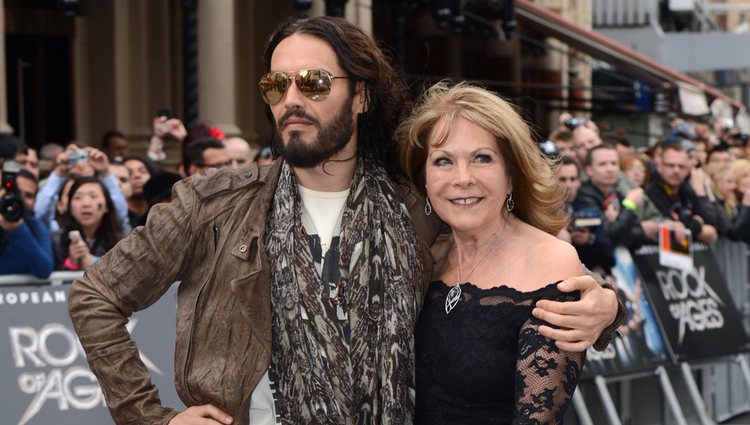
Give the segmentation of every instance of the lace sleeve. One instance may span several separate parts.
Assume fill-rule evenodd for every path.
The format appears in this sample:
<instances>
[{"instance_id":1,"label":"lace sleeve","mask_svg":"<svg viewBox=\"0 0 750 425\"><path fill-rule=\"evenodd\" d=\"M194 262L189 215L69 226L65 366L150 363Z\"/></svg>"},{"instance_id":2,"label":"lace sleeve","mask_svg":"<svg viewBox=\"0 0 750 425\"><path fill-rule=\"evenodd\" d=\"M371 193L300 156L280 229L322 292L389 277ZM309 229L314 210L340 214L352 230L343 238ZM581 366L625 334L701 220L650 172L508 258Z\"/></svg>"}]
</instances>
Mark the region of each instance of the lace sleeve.
<instances>
[{"instance_id":1,"label":"lace sleeve","mask_svg":"<svg viewBox=\"0 0 750 425\"><path fill-rule=\"evenodd\" d=\"M519 333L515 391L516 415L512 423L520 425L545 424L562 424L564 415L579 379L585 357L585 352L572 353L560 350L553 341L538 333L538 328L543 322L533 317L526 321Z\"/></svg>"}]
</instances>

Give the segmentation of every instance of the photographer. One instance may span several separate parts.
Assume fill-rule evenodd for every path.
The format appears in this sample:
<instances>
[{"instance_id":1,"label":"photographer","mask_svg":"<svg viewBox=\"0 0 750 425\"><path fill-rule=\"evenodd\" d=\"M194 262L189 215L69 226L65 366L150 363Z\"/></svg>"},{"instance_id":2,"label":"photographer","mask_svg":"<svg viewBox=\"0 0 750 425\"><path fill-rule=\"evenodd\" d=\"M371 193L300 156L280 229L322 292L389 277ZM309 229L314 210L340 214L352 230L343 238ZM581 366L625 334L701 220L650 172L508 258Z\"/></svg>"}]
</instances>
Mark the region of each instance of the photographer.
<instances>
[{"instance_id":1,"label":"photographer","mask_svg":"<svg viewBox=\"0 0 750 425\"><path fill-rule=\"evenodd\" d=\"M36 179L30 171L20 168L16 161L8 159L3 161L2 186L0 190L0 244L0 274L30 274L43 279L48 277L53 270L53 257L51 241L45 226L41 221L30 214L33 209L37 185Z\"/></svg>"},{"instance_id":2,"label":"photographer","mask_svg":"<svg viewBox=\"0 0 750 425\"><path fill-rule=\"evenodd\" d=\"M96 175L106 187L111 195L116 215L123 234L128 234L131 230L128 218L127 202L119 188L117 180L109 169L109 162L107 156L101 151L90 147L82 149L72 144L67 147L65 151L57 156L54 170L50 175L45 185L39 192L35 209L35 215L42 220L52 234L61 230L55 219L55 205L58 200L58 194L67 176L91 176Z\"/></svg>"}]
</instances>

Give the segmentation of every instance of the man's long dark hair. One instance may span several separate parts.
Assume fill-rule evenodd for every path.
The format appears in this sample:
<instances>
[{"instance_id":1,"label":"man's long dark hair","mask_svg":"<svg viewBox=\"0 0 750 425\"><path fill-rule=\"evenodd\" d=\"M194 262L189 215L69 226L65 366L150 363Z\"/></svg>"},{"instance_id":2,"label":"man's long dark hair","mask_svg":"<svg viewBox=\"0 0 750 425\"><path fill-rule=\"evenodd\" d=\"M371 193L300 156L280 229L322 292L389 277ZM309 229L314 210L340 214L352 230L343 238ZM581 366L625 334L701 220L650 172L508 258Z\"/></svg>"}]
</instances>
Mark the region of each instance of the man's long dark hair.
<instances>
[{"instance_id":1,"label":"man's long dark hair","mask_svg":"<svg viewBox=\"0 0 750 425\"><path fill-rule=\"evenodd\" d=\"M275 49L281 41L294 34L304 34L317 37L328 43L335 52L338 62L348 77L350 92L354 93L357 83L364 83L364 97L368 112L359 115L357 137L359 154L363 160L378 163L384 167L391 178L401 180L404 176L399 166L397 142L393 139L395 130L409 104L408 93L401 79L388 58L372 39L357 26L341 18L331 17L317 17L309 19L291 19L278 26L268 41L264 55L266 71L270 70L271 58ZM267 113L272 123L273 119L267 106Z\"/></svg>"}]
</instances>

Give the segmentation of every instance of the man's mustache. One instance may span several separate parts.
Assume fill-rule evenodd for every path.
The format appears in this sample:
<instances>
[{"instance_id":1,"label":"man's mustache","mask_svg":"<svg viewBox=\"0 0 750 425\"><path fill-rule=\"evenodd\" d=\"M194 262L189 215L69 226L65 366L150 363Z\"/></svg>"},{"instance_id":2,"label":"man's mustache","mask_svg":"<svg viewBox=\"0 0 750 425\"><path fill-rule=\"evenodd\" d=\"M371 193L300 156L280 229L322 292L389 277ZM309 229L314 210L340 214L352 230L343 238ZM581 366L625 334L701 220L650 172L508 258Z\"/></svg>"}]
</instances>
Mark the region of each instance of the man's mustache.
<instances>
[{"instance_id":1,"label":"man's mustache","mask_svg":"<svg viewBox=\"0 0 750 425\"><path fill-rule=\"evenodd\" d=\"M300 118L310 121L314 126L319 124L318 120L304 112L303 110L299 109L291 109L284 113L278 121L278 128L283 128L288 120L293 117Z\"/></svg>"}]
</instances>

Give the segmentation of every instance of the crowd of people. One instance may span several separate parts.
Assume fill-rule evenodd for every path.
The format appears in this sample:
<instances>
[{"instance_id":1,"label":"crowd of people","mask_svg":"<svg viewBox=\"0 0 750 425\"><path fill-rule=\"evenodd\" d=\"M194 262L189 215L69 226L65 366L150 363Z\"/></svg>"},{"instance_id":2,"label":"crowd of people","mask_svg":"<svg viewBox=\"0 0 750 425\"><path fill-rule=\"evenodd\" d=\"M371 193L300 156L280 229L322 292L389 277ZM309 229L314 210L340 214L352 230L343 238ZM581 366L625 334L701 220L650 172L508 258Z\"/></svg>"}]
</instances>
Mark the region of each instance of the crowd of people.
<instances>
[{"instance_id":1,"label":"crowd of people","mask_svg":"<svg viewBox=\"0 0 750 425\"><path fill-rule=\"evenodd\" d=\"M38 151L12 135L0 135L0 158L3 162L3 187L0 191L0 198L10 200L3 203L3 212L7 208L9 212L0 215L0 274L30 274L42 279L47 277L55 270L82 270L93 264L119 241L145 222L150 208L157 203L170 201L172 184L192 174L203 173L210 168L227 166L237 170L253 162L268 163L273 160L269 146L261 150L253 149L246 140L236 137L225 139L221 131L205 124L199 124L187 132L179 119L160 116L154 118L153 133L147 155L141 157L130 155L127 138L122 132L115 130L106 131L97 147L73 143L63 146L53 143L42 146ZM177 140L181 145L182 159L178 167L168 167L163 149L165 139ZM15 197L22 201L22 205L15 206Z\"/></svg>"},{"instance_id":2,"label":"crowd of people","mask_svg":"<svg viewBox=\"0 0 750 425\"><path fill-rule=\"evenodd\" d=\"M613 251L616 246L636 247L645 243L658 241L658 230L662 225L674 233L677 240L684 240L687 234L693 241L711 244L724 237L730 240L750 243L750 145L747 134L732 126L731 120L717 119L714 126L676 119L657 143L647 148L634 148L623 134L603 134L592 120L560 114L559 128L549 134L549 142L542 145L544 153L555 158L559 183L566 196L566 210L570 217L569 225L557 236L574 244L582 261L591 269L607 275L614 265Z\"/></svg>"},{"instance_id":3,"label":"crowd of people","mask_svg":"<svg viewBox=\"0 0 750 425\"><path fill-rule=\"evenodd\" d=\"M557 236L574 245L584 265L606 276L614 265L613 252L617 244L631 247L657 240L659 225L665 225L681 239L688 231L693 241L712 243L721 237L750 244L750 145L747 133L741 132L724 119L717 119L715 126L676 120L657 144L647 148L634 148L622 134L601 134L594 121L562 113L558 127L540 147L546 155L553 158L570 223ZM97 148L71 144L64 148L56 144L45 145L38 152L13 136L1 135L1 158L15 160L20 169L15 179L18 195L23 201L25 214L19 221L11 222L0 216L3 233L0 243L0 274L28 273L44 279L54 270L80 270L91 264L135 228L144 224L149 210L156 203L169 201L172 185L181 179L214 168L228 166L236 170L256 161L263 165L274 161L270 145L258 150L239 137L225 138L219 129L202 123L187 131L180 119L164 116L154 117L153 132L145 157L130 156L126 135L116 130L106 131ZM177 140L182 145L179 167L173 168L165 165L164 141ZM72 187L79 179L98 184L97 197L84 197Z\"/></svg>"}]
</instances>

